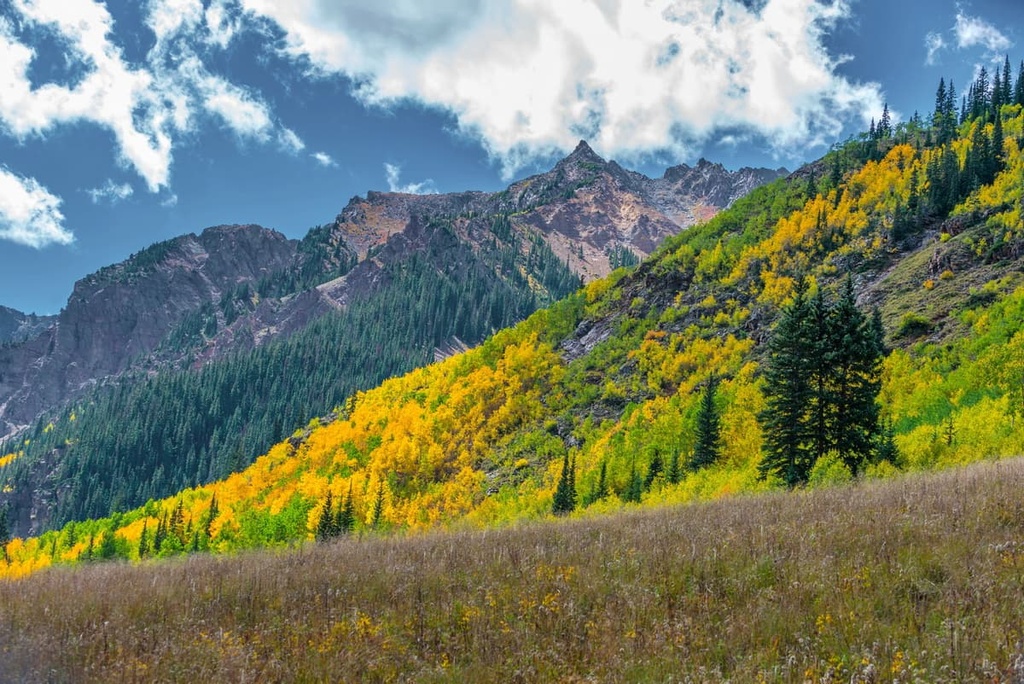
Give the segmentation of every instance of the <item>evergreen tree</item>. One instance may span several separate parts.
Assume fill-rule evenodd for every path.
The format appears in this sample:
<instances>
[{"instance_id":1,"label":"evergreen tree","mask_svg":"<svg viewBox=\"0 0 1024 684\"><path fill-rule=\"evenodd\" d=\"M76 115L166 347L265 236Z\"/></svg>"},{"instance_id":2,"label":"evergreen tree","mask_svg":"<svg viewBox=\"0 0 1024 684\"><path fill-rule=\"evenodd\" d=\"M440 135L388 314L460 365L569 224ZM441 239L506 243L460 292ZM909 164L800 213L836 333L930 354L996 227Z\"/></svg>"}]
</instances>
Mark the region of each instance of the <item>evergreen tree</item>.
<instances>
[{"instance_id":1,"label":"evergreen tree","mask_svg":"<svg viewBox=\"0 0 1024 684\"><path fill-rule=\"evenodd\" d=\"M620 495L623 502L628 503L638 503L642 500L643 488L643 482L641 476L637 471L634 463L631 467L629 479L626 487Z\"/></svg>"},{"instance_id":2,"label":"evergreen tree","mask_svg":"<svg viewBox=\"0 0 1024 684\"><path fill-rule=\"evenodd\" d=\"M877 133L879 138L890 138L893 132L891 116L887 102L884 105L882 116L878 124Z\"/></svg>"},{"instance_id":3,"label":"evergreen tree","mask_svg":"<svg viewBox=\"0 0 1024 684\"><path fill-rule=\"evenodd\" d=\"M1011 73L1011 67L1008 56L1004 56L1004 62L1002 74L1002 90L1000 99L1002 104L1013 104L1013 91Z\"/></svg>"},{"instance_id":4,"label":"evergreen tree","mask_svg":"<svg viewBox=\"0 0 1024 684\"><path fill-rule=\"evenodd\" d=\"M333 496L331 490L328 488L322 510L316 527L315 536L317 541L322 542L327 541L337 536L333 503Z\"/></svg>"},{"instance_id":5,"label":"evergreen tree","mask_svg":"<svg viewBox=\"0 0 1024 684\"><path fill-rule=\"evenodd\" d=\"M829 371L836 351L832 345L831 310L823 290L820 287L810 301L807 322L809 327L807 337L804 341L804 352L806 356L804 372L807 376L810 390L807 407L808 413L808 438L812 465L832 448L829 429L832 418L833 407L830 400Z\"/></svg>"},{"instance_id":6,"label":"evergreen tree","mask_svg":"<svg viewBox=\"0 0 1024 684\"><path fill-rule=\"evenodd\" d=\"M162 549L168 533L167 514L165 513L158 523L157 528L154 534L152 549L154 554L159 554Z\"/></svg>"},{"instance_id":7,"label":"evergreen tree","mask_svg":"<svg viewBox=\"0 0 1024 684\"><path fill-rule=\"evenodd\" d=\"M562 471L555 492L552 507L553 514L560 515L567 514L575 510L576 502L576 495L573 485L574 477L572 473L574 462L566 451L563 457Z\"/></svg>"},{"instance_id":8,"label":"evergreen tree","mask_svg":"<svg viewBox=\"0 0 1024 684\"><path fill-rule=\"evenodd\" d=\"M608 496L607 471L607 460L602 460L599 471L598 479L591 496L591 502L595 502Z\"/></svg>"},{"instance_id":9,"label":"evergreen tree","mask_svg":"<svg viewBox=\"0 0 1024 684\"><path fill-rule=\"evenodd\" d=\"M880 364L885 352L881 320L877 312L868 320L856 306L852 279L848 278L836 303L830 303L821 289L808 302L802 283L793 303L785 310L769 342L766 370L766 408L760 417L765 434L765 455L760 466L761 475L776 474L791 487L806 482L814 463L833 449L855 475L872 453L878 430L878 408L876 399L880 386Z\"/></svg>"},{"instance_id":10,"label":"evergreen tree","mask_svg":"<svg viewBox=\"0 0 1024 684\"><path fill-rule=\"evenodd\" d=\"M93 560L94 553L95 533L90 533L90 535L86 549L82 553L80 557L83 560L87 562Z\"/></svg>"},{"instance_id":11,"label":"evergreen tree","mask_svg":"<svg viewBox=\"0 0 1024 684\"><path fill-rule=\"evenodd\" d=\"M176 537L179 541L183 541L184 537L184 511L183 500L179 498L178 502L170 517L169 524L168 534Z\"/></svg>"},{"instance_id":12,"label":"evergreen tree","mask_svg":"<svg viewBox=\"0 0 1024 684\"><path fill-rule=\"evenodd\" d=\"M791 487L807 481L813 462L809 447L809 431L807 411L811 395L807 366L811 347L811 337L809 329L810 309L806 294L806 286L802 279L798 284L793 302L784 309L779 322L768 343L768 357L765 368L765 394L766 408L759 416L764 432L765 454L759 468L762 478L773 473Z\"/></svg>"},{"instance_id":13,"label":"evergreen tree","mask_svg":"<svg viewBox=\"0 0 1024 684\"><path fill-rule=\"evenodd\" d=\"M117 556L117 548L114 530L115 529L111 528L104 531L96 556L102 560L110 560Z\"/></svg>"},{"instance_id":14,"label":"evergreen tree","mask_svg":"<svg viewBox=\"0 0 1024 684\"><path fill-rule=\"evenodd\" d=\"M0 552L1 550L5 561L9 560L8 557L6 547L11 539L10 526L8 518L8 508L5 506L0 506Z\"/></svg>"},{"instance_id":15,"label":"evergreen tree","mask_svg":"<svg viewBox=\"0 0 1024 684\"><path fill-rule=\"evenodd\" d=\"M946 142L942 139L941 132L945 129L946 98L947 96L945 82L944 78L941 78L936 92L936 97L935 106L932 117L932 125L939 136L937 143L942 144Z\"/></svg>"},{"instance_id":16,"label":"evergreen tree","mask_svg":"<svg viewBox=\"0 0 1024 684\"><path fill-rule=\"evenodd\" d=\"M140 536L138 547L138 555L140 560L149 555L150 551L148 531L148 521L144 521L143 527Z\"/></svg>"},{"instance_id":17,"label":"evergreen tree","mask_svg":"<svg viewBox=\"0 0 1024 684\"><path fill-rule=\"evenodd\" d=\"M649 491L653 485L656 478L661 475L664 469L664 464L659 451L655 449L648 467L648 471L643 483L643 487L644 491Z\"/></svg>"},{"instance_id":18,"label":"evergreen tree","mask_svg":"<svg viewBox=\"0 0 1024 684\"><path fill-rule=\"evenodd\" d=\"M382 520L384 504L384 482L382 478L379 482L377 494L375 498L374 505L372 511L370 527L377 528Z\"/></svg>"},{"instance_id":19,"label":"evergreen tree","mask_svg":"<svg viewBox=\"0 0 1024 684\"><path fill-rule=\"evenodd\" d=\"M355 524L354 505L352 495L352 485L350 481L349 490L345 500L338 511L336 522L336 527L339 534L350 534L354 529Z\"/></svg>"},{"instance_id":20,"label":"evergreen tree","mask_svg":"<svg viewBox=\"0 0 1024 684\"><path fill-rule=\"evenodd\" d=\"M721 436L720 417L715 402L719 381L718 377L713 374L709 379L701 397L696 426L696 441L690 465L691 470L698 470L714 463L719 459L721 451Z\"/></svg>"},{"instance_id":21,"label":"evergreen tree","mask_svg":"<svg viewBox=\"0 0 1024 684\"><path fill-rule=\"evenodd\" d=\"M678 448L672 453L666 473L666 479L668 483L674 485L680 482L682 474L680 460L680 454Z\"/></svg>"},{"instance_id":22,"label":"evergreen tree","mask_svg":"<svg viewBox=\"0 0 1024 684\"><path fill-rule=\"evenodd\" d=\"M1022 60L1019 69L1014 91L1014 103L1020 105L1024 106L1024 60Z\"/></svg>"},{"instance_id":23,"label":"evergreen tree","mask_svg":"<svg viewBox=\"0 0 1024 684\"><path fill-rule=\"evenodd\" d=\"M876 452L876 462L888 462L895 466L899 466L899 451L895 441L895 431L891 420L885 420L881 424Z\"/></svg>"},{"instance_id":24,"label":"evergreen tree","mask_svg":"<svg viewBox=\"0 0 1024 684\"><path fill-rule=\"evenodd\" d=\"M880 387L880 366L884 353L880 317L876 314L869 320L857 307L851 278L847 277L843 291L831 312L831 345L835 351L830 360L828 401L833 405L834 416L829 427L830 437L829 444L855 476L871 454L878 430L879 411L876 400Z\"/></svg>"},{"instance_id":25,"label":"evergreen tree","mask_svg":"<svg viewBox=\"0 0 1024 684\"><path fill-rule=\"evenodd\" d=\"M204 536L208 539L211 539L211 527L213 522L219 514L219 507L216 495L216 493L214 493L211 498L209 510L204 524L203 531Z\"/></svg>"}]
</instances>

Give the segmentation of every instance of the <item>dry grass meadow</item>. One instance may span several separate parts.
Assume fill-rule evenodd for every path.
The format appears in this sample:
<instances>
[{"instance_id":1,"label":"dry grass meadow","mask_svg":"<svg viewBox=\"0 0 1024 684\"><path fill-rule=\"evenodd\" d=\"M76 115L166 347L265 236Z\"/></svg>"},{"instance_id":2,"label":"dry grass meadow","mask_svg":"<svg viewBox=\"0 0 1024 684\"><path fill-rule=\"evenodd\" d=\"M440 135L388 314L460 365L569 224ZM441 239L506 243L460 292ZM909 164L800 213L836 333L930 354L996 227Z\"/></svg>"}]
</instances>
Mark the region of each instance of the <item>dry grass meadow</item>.
<instances>
[{"instance_id":1,"label":"dry grass meadow","mask_svg":"<svg viewBox=\"0 0 1024 684\"><path fill-rule=\"evenodd\" d=\"M810 492L785 493L480 532L439 533L417 537L352 540L282 552L223 557L199 556L138 566L119 564L53 569L17 582L0 583L0 681L131 682L423 681L428 682L704 682L1024 682L1024 460L1017 459L940 473Z\"/></svg>"}]
</instances>

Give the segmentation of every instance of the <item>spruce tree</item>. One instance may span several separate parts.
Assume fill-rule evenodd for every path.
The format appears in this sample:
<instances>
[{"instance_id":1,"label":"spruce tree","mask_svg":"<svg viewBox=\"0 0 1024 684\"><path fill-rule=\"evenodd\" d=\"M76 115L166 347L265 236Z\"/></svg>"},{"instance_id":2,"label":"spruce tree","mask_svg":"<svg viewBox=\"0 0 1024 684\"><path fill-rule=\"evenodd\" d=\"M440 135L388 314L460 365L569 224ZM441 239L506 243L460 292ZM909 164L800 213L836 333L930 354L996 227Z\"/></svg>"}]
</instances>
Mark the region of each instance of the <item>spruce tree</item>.
<instances>
[{"instance_id":1,"label":"spruce tree","mask_svg":"<svg viewBox=\"0 0 1024 684\"><path fill-rule=\"evenodd\" d=\"M678 484L682 477L679 449L674 449L666 472L666 479L668 483L673 485Z\"/></svg>"},{"instance_id":2,"label":"spruce tree","mask_svg":"<svg viewBox=\"0 0 1024 684\"><path fill-rule=\"evenodd\" d=\"M625 488L620 495L623 502L628 503L638 503L642 500L643 486L642 478L636 469L635 461L631 467L629 479Z\"/></svg>"},{"instance_id":3,"label":"spruce tree","mask_svg":"<svg viewBox=\"0 0 1024 684\"><path fill-rule=\"evenodd\" d=\"M159 554L167 537L168 531L167 515L165 512L163 516L158 522L157 528L155 532L152 547L153 554Z\"/></svg>"},{"instance_id":4,"label":"spruce tree","mask_svg":"<svg viewBox=\"0 0 1024 684\"><path fill-rule=\"evenodd\" d=\"M761 416L765 437L766 454L760 466L762 475L776 474L791 486L805 482L815 462L833 449L852 473L856 474L873 452L878 432L878 408L876 399L880 386L880 364L885 352L881 320L876 310L869 320L856 306L852 279L848 277L841 294L833 305L821 290L808 302L801 286L792 305L785 310L769 342L769 357L766 364L766 409Z\"/></svg>"},{"instance_id":5,"label":"spruce tree","mask_svg":"<svg viewBox=\"0 0 1024 684\"><path fill-rule=\"evenodd\" d=\"M798 284L794 299L783 311L780 320L768 342L768 356L765 366L765 394L766 408L759 416L764 432L764 457L759 467L761 476L776 475L791 487L807 481L813 461L809 446L808 406L810 401L811 391L807 369L811 344L810 325L810 309L806 294L806 286L801 278Z\"/></svg>"},{"instance_id":6,"label":"spruce tree","mask_svg":"<svg viewBox=\"0 0 1024 684\"><path fill-rule=\"evenodd\" d=\"M574 462L566 451L563 457L562 471L555 492L552 507L552 512L557 515L562 515L570 513L575 509L576 499L575 491L573 487L574 477L572 473Z\"/></svg>"},{"instance_id":7,"label":"spruce tree","mask_svg":"<svg viewBox=\"0 0 1024 684\"><path fill-rule=\"evenodd\" d=\"M701 396L700 404L697 416L696 433L696 441L690 465L691 470L698 470L714 463L719 459L721 451L721 434L720 417L715 402L719 380L717 376L712 374Z\"/></svg>"},{"instance_id":8,"label":"spruce tree","mask_svg":"<svg viewBox=\"0 0 1024 684\"><path fill-rule=\"evenodd\" d=\"M653 485L656 478L661 475L664 469L664 464L659 451L655 449L648 467L648 471L643 483L643 487L644 491L649 491Z\"/></svg>"},{"instance_id":9,"label":"spruce tree","mask_svg":"<svg viewBox=\"0 0 1024 684\"><path fill-rule=\"evenodd\" d=\"M1004 104L1013 104L1013 88L1011 72L1011 67L1008 56L1004 56L1004 62L1002 74L1002 85L1001 102Z\"/></svg>"},{"instance_id":10,"label":"spruce tree","mask_svg":"<svg viewBox=\"0 0 1024 684\"><path fill-rule=\"evenodd\" d=\"M384 503L384 482L382 478L379 482L377 494L375 498L374 505L372 510L370 527L375 528L382 522Z\"/></svg>"},{"instance_id":11,"label":"spruce tree","mask_svg":"<svg viewBox=\"0 0 1024 684\"><path fill-rule=\"evenodd\" d=\"M878 443L875 454L875 462L881 462L885 461L895 466L899 466L899 451L895 441L895 431L891 420L884 420L881 424L878 437Z\"/></svg>"},{"instance_id":12,"label":"spruce tree","mask_svg":"<svg viewBox=\"0 0 1024 684\"><path fill-rule=\"evenodd\" d=\"M214 493L211 498L209 510L204 524L203 531L204 536L208 539L211 539L211 527L213 522L219 514L219 507L216 495L216 493Z\"/></svg>"},{"instance_id":13,"label":"spruce tree","mask_svg":"<svg viewBox=\"0 0 1024 684\"><path fill-rule=\"evenodd\" d=\"M595 494L594 501L599 500L608 496L607 473L607 460L602 460L599 472L598 481L595 490Z\"/></svg>"},{"instance_id":14,"label":"spruce tree","mask_svg":"<svg viewBox=\"0 0 1024 684\"><path fill-rule=\"evenodd\" d=\"M1014 103L1020 105L1024 106L1024 60L1022 60L1019 68L1018 75L1014 89Z\"/></svg>"},{"instance_id":15,"label":"spruce tree","mask_svg":"<svg viewBox=\"0 0 1024 684\"><path fill-rule=\"evenodd\" d=\"M331 490L328 488L322 510L316 528L315 535L317 542L325 542L337 536L336 532L335 517L333 503L333 496Z\"/></svg>"},{"instance_id":16,"label":"spruce tree","mask_svg":"<svg viewBox=\"0 0 1024 684\"><path fill-rule=\"evenodd\" d=\"M352 485L350 481L349 490L345 500L338 511L336 522L336 529L339 534L350 534L354 529L355 524L354 505L352 495Z\"/></svg>"},{"instance_id":17,"label":"spruce tree","mask_svg":"<svg viewBox=\"0 0 1024 684\"><path fill-rule=\"evenodd\" d=\"M853 474L857 474L872 452L878 431L879 409L876 400L880 387L880 366L884 351L880 318L876 314L869 320L857 307L851 278L848 277L841 295L831 311L831 340L834 350L829 371L830 401L833 405L834 417L830 427L830 445Z\"/></svg>"},{"instance_id":18,"label":"spruce tree","mask_svg":"<svg viewBox=\"0 0 1024 684\"><path fill-rule=\"evenodd\" d=\"M140 560L149 555L149 541L147 525L148 527L148 521L144 520L143 527L140 536L138 547L138 556Z\"/></svg>"},{"instance_id":19,"label":"spruce tree","mask_svg":"<svg viewBox=\"0 0 1024 684\"><path fill-rule=\"evenodd\" d=\"M6 506L2 506L0 509L0 551L2 551L4 560L7 561L8 559L6 547L11 539L10 527L8 517L8 510Z\"/></svg>"}]
</instances>

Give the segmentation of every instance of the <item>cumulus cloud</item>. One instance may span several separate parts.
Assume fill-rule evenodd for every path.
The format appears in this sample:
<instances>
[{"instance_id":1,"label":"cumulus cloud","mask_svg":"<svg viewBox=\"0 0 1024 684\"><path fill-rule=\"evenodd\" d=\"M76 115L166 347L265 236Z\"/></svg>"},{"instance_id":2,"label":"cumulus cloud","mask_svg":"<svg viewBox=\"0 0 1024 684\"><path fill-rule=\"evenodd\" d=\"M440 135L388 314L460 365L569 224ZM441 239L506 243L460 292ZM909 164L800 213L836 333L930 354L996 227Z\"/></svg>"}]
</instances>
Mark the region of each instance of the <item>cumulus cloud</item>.
<instances>
[{"instance_id":1,"label":"cumulus cloud","mask_svg":"<svg viewBox=\"0 0 1024 684\"><path fill-rule=\"evenodd\" d=\"M51 193L34 179L20 176L12 172L4 166L0 166L0 238L38 249L51 244L70 244L74 239L73 234L64 227L64 217L60 209L61 199Z\"/></svg>"},{"instance_id":2,"label":"cumulus cloud","mask_svg":"<svg viewBox=\"0 0 1024 684\"><path fill-rule=\"evenodd\" d=\"M831 144L851 117L865 124L883 103L878 84L852 82L835 71L842 58L828 54L823 38L835 24L851 15L846 0L766 0L756 3L733 0L558 0L442 0L430 3L333 2L322 0L280 3L269 0L239 0L249 12L275 21L286 34L285 52L327 73L342 73L353 80L356 94L366 104L388 107L398 102L412 101L452 112L462 133L478 139L509 175L536 158L572 148L584 136L601 154L627 160L648 154L668 152L682 158L721 130L745 130L767 139L780 155L801 156L807 146Z\"/></svg>"},{"instance_id":3,"label":"cumulus cloud","mask_svg":"<svg viewBox=\"0 0 1024 684\"><path fill-rule=\"evenodd\" d=\"M958 48L983 47L990 53L994 55L1001 53L1013 45L1012 41L1003 34L994 26L980 18L965 15L962 11L958 11L954 31Z\"/></svg>"},{"instance_id":4,"label":"cumulus cloud","mask_svg":"<svg viewBox=\"0 0 1024 684\"><path fill-rule=\"evenodd\" d=\"M129 183L116 184L112 179L108 179L106 183L102 186L97 188L93 188L86 191L95 205L105 201L111 204L116 204L132 196L134 191L133 186Z\"/></svg>"},{"instance_id":5,"label":"cumulus cloud","mask_svg":"<svg viewBox=\"0 0 1024 684\"><path fill-rule=\"evenodd\" d=\"M283 149L297 154L305 146L294 132L280 125L260 95L210 72L204 60L211 46L226 47L239 27L239 15L223 0L216 0L206 8L201 0L150 0L143 5L145 22L156 42L142 62L130 63L114 39L114 23L104 3L93 0L11 0L12 13L0 21L0 130L19 140L43 136L63 124L88 122L109 130L115 138L118 160L138 173L152 193L169 187L174 145L181 135L194 131L198 117L210 117L219 121L241 140L265 143L276 141ZM33 32L43 32L61 42L67 62L80 67L84 76L73 85L53 83L33 84L30 75L36 53L29 45Z\"/></svg>"},{"instance_id":6,"label":"cumulus cloud","mask_svg":"<svg viewBox=\"0 0 1024 684\"><path fill-rule=\"evenodd\" d=\"M385 174L390 192L409 194L433 194L437 192L432 179L427 179L418 183L408 183L403 185L400 181L401 169L400 165L384 163Z\"/></svg>"},{"instance_id":7,"label":"cumulus cloud","mask_svg":"<svg viewBox=\"0 0 1024 684\"><path fill-rule=\"evenodd\" d=\"M311 154L311 157L323 167L337 167L337 163L331 156L324 152L321 151Z\"/></svg>"}]
</instances>

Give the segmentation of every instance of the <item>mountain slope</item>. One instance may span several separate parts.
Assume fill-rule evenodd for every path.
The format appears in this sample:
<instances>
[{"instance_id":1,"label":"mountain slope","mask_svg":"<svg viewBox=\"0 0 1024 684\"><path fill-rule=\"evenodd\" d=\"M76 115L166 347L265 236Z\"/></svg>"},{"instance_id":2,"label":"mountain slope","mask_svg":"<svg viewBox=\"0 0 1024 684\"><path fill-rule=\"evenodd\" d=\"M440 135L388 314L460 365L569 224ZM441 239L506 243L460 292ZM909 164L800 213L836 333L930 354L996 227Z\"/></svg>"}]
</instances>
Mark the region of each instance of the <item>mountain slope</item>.
<instances>
[{"instance_id":1,"label":"mountain slope","mask_svg":"<svg viewBox=\"0 0 1024 684\"><path fill-rule=\"evenodd\" d=\"M935 144L932 130L910 122L889 133L854 140L810 168L754 191L711 221L676 236L632 272L618 271L467 352L360 393L335 412L273 448L245 471L113 519L91 522L26 544L7 570L15 575L40 563L79 558L90 549L85 533L110 541L111 553L136 558L145 529L174 529L168 553L189 545L217 550L288 543L312 537L328 490L336 501L351 501L358 530L496 523L548 513L562 464L572 460L579 503L598 511L620 507L638 477L647 481L638 496L646 503L683 501L779 486L773 479L759 479L765 389L759 371L772 326L801 276L823 291L836 290L850 273L862 304L878 306L893 350L883 364L880 401L885 422L894 431L896 452L886 461L864 453L868 477L947 466L1024 452L1024 226L1021 222L1024 122L1021 104L1000 106L1003 154L986 176L973 169L998 131L986 114L966 118L948 142ZM718 394L723 446L719 461L706 468L690 468L698 399L712 374L721 379ZM822 458L811 471L811 483L849 479L851 473L834 458ZM964 160L951 181L941 162L955 149ZM678 465L678 483L669 478L673 462Z\"/></svg>"},{"instance_id":2,"label":"mountain slope","mask_svg":"<svg viewBox=\"0 0 1024 684\"><path fill-rule=\"evenodd\" d=\"M162 243L80 282L56 325L35 343L12 348L6 362L6 402L0 410L13 429L39 410L101 385L66 409L38 421L11 450L20 458L7 474L8 489L0 498L11 503L17 532L39 532L52 524L109 514L236 471L313 416L327 413L353 392L479 341L579 287L579 273L588 278L644 256L681 227L643 198L657 185L663 206L689 207L707 190L723 201L746 189L757 175L704 164L699 188L651 180L606 162L583 143L550 172L519 181L503 192L420 196L372 192L352 200L333 223L314 229L299 243L259 227L224 227Z\"/></svg>"},{"instance_id":3,"label":"mountain slope","mask_svg":"<svg viewBox=\"0 0 1024 684\"><path fill-rule=\"evenodd\" d=\"M19 311L6 307L0 306L0 345L19 343L36 336L50 326L53 322L53 316L38 316L34 314L25 314Z\"/></svg>"}]
</instances>

